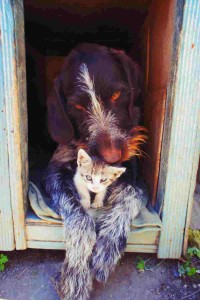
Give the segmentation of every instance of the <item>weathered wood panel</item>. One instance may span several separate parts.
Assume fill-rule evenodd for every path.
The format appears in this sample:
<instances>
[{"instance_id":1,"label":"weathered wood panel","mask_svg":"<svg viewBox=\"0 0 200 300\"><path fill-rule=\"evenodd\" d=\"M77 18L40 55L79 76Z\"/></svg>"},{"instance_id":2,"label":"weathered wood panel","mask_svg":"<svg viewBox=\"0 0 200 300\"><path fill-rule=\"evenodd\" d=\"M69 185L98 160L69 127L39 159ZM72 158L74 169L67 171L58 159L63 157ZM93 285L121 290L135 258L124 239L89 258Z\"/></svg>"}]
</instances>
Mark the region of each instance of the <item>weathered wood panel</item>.
<instances>
[{"instance_id":1,"label":"weathered wood panel","mask_svg":"<svg viewBox=\"0 0 200 300\"><path fill-rule=\"evenodd\" d=\"M12 17L10 21L10 15L12 15L12 11L7 1L0 1L0 29L1 33L0 40L0 198L0 250L13 250L15 246L14 239L13 224L11 202L10 180L9 165L8 140L7 138L9 129L7 125L8 121L7 104L12 97L12 84L10 88L10 80L13 81L13 75L10 71L10 66L9 61L12 56L13 52L13 48L10 48L10 42L12 45L13 39L13 23Z\"/></svg>"},{"instance_id":2,"label":"weathered wood panel","mask_svg":"<svg viewBox=\"0 0 200 300\"><path fill-rule=\"evenodd\" d=\"M28 135L27 104L26 81L26 75L25 52L25 47L24 24L24 20L23 1L19 0L14 2L13 9L13 15L15 27L14 28L14 34L15 42L14 46L16 63L16 80L18 96L19 118L20 141L21 159L21 166L22 170L21 175L22 179L23 193L24 207L26 212L27 206L27 202L28 180ZM17 242L17 248L18 246L18 240Z\"/></svg>"},{"instance_id":3,"label":"weathered wood panel","mask_svg":"<svg viewBox=\"0 0 200 300\"><path fill-rule=\"evenodd\" d=\"M45 224L37 223L33 225L33 224L28 223L26 226L26 235L27 241L33 241L56 242L62 242L64 241L63 228L61 225L49 224ZM127 243L133 245L156 245L159 237L160 231L150 230L149 228L149 231L142 232L135 232L132 230L129 235Z\"/></svg>"},{"instance_id":4,"label":"weathered wood panel","mask_svg":"<svg viewBox=\"0 0 200 300\"><path fill-rule=\"evenodd\" d=\"M125 250L125 252L137 252L152 253L156 253L157 251L157 245L133 245L127 244L127 246Z\"/></svg>"},{"instance_id":5,"label":"weathered wood panel","mask_svg":"<svg viewBox=\"0 0 200 300\"><path fill-rule=\"evenodd\" d=\"M172 53L173 37L175 18L175 0L165 1L156 0L153 1L146 21L143 30L143 36L142 40L143 42L143 70L145 74L145 80L146 94L144 104L144 124L148 131L148 140L145 149L147 156L145 156L144 165L144 176L149 188L153 204L155 204L159 173L161 149L165 112L167 93L167 89L169 84L170 74L170 65Z\"/></svg>"},{"instance_id":6,"label":"weathered wood panel","mask_svg":"<svg viewBox=\"0 0 200 300\"><path fill-rule=\"evenodd\" d=\"M26 229L27 247L30 248L55 249L64 249L64 241L63 228L62 224L54 224L50 222L40 219L34 214L29 212L26 219ZM157 251L157 247L160 233L160 229L152 228L154 229L149 228L145 231L141 228L136 231L132 228L129 235L127 243L126 251L131 252L145 252L154 253Z\"/></svg>"},{"instance_id":7,"label":"weathered wood panel","mask_svg":"<svg viewBox=\"0 0 200 300\"><path fill-rule=\"evenodd\" d=\"M175 17L173 37L173 42L171 60L169 64L170 71L170 75L167 90L167 94L165 112L165 118L164 123L162 144L160 164L159 176L156 201L155 210L160 214L162 213L163 205L164 201L165 187L167 172L168 161L169 153L169 147L171 134L171 130L173 109L174 89L175 85L177 68L178 64L179 48L181 34L184 6L184 0L176 0L174 9Z\"/></svg>"},{"instance_id":8,"label":"weathered wood panel","mask_svg":"<svg viewBox=\"0 0 200 300\"><path fill-rule=\"evenodd\" d=\"M46 249L65 250L65 244L61 242L56 242L38 241L27 241L27 248ZM137 252L152 253L156 253L157 251L157 246L155 245L131 245L127 244L127 246L125 250L125 252Z\"/></svg>"},{"instance_id":9,"label":"weathered wood panel","mask_svg":"<svg viewBox=\"0 0 200 300\"><path fill-rule=\"evenodd\" d=\"M35 226L27 225L26 228L27 228L26 231L27 235L26 236L28 241L35 240L39 241L58 242L62 242L64 241L64 237L63 230L62 226L50 225L44 225L38 224L40 225L33 225Z\"/></svg>"},{"instance_id":10,"label":"weathered wood panel","mask_svg":"<svg viewBox=\"0 0 200 300\"><path fill-rule=\"evenodd\" d=\"M197 177L196 178L197 172L195 171L199 168L197 166L198 164L199 157L200 151L200 112L199 114L199 122L197 130L196 142L194 156L192 168L191 181L191 183L189 191L189 197L187 213L186 220L185 232L183 248L183 252L184 254L187 252L188 240L189 227L191 226L191 221L193 204L194 200L194 190L196 185L196 181ZM198 216L198 217L200 221L200 216ZM198 212L200 211L198 210L197 210Z\"/></svg>"},{"instance_id":11,"label":"weathered wood panel","mask_svg":"<svg viewBox=\"0 0 200 300\"><path fill-rule=\"evenodd\" d=\"M4 110L6 121L5 127L7 142L4 138L2 145L7 152L8 158L8 164L1 170L5 175L8 171L9 181L9 187L3 186L3 190L7 188L10 194L8 198L4 192L3 199L4 203L8 203L8 207L11 199L12 213L12 217L6 210L2 210L2 214L7 220L7 222L14 222L14 230L16 246L17 249L22 249L26 248L25 233L25 212L24 201L26 189L27 171L27 152L26 148L27 144L26 104L25 89L25 68L24 59L23 26L23 1L19 0L14 1L5 0L0 3L2 18L2 28L1 35L3 70L2 76L3 84L3 92L2 96L4 99ZM9 235L9 230L7 227L4 234Z\"/></svg>"},{"instance_id":12,"label":"weathered wood panel","mask_svg":"<svg viewBox=\"0 0 200 300\"><path fill-rule=\"evenodd\" d=\"M65 244L61 242L54 242L50 241L52 242L46 241L39 241L35 240L37 241L27 241L27 246L28 248L45 249L63 250L65 250Z\"/></svg>"},{"instance_id":13,"label":"weathered wood panel","mask_svg":"<svg viewBox=\"0 0 200 300\"><path fill-rule=\"evenodd\" d=\"M179 258L182 253L184 236L187 232L186 218L188 207L191 212L191 204L193 200L193 196L195 184L195 174L197 173L198 161L198 155L200 148L199 128L200 98L200 70L199 66L200 58L200 4L199 0L187 0L185 1L181 39L179 49L179 54L177 64L177 71L173 87L174 92L170 102L171 110L171 120L170 137L167 144L162 146L170 149L165 153L165 165L166 179L164 188L164 201L162 218L163 222L163 229L161 233L158 251L159 258ZM189 221L190 212L187 217Z\"/></svg>"}]
</instances>

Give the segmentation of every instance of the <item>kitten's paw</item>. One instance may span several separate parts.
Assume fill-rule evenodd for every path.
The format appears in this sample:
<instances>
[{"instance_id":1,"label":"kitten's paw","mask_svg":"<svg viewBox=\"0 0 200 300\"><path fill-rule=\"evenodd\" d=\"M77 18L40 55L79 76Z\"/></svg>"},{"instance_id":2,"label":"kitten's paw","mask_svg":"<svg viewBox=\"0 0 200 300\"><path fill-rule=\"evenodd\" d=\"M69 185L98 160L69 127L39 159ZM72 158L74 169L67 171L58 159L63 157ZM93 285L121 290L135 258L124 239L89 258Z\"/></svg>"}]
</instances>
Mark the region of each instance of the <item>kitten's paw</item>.
<instances>
[{"instance_id":1,"label":"kitten's paw","mask_svg":"<svg viewBox=\"0 0 200 300\"><path fill-rule=\"evenodd\" d=\"M93 208L99 208L103 207L103 202L93 202L91 206Z\"/></svg>"},{"instance_id":2,"label":"kitten's paw","mask_svg":"<svg viewBox=\"0 0 200 300\"><path fill-rule=\"evenodd\" d=\"M90 208L90 204L91 204L89 199L82 199L81 202L82 206L86 209L89 209Z\"/></svg>"}]
</instances>

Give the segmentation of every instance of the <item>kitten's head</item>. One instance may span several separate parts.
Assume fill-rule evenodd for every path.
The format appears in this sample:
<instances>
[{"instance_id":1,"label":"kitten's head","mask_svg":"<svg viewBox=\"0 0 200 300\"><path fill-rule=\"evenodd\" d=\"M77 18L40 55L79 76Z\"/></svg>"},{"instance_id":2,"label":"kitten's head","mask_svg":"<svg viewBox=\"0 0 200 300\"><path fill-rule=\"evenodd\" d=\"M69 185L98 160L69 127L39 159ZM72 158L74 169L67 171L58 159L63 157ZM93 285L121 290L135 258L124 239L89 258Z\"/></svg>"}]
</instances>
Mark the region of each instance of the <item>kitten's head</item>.
<instances>
[{"instance_id":1,"label":"kitten's head","mask_svg":"<svg viewBox=\"0 0 200 300\"><path fill-rule=\"evenodd\" d=\"M77 162L78 166L78 170L81 175L83 178L89 190L95 193L97 193L104 190L110 185L119 177L125 172L126 168L120 167L114 167L104 163L91 158L82 148L78 152Z\"/></svg>"}]
</instances>

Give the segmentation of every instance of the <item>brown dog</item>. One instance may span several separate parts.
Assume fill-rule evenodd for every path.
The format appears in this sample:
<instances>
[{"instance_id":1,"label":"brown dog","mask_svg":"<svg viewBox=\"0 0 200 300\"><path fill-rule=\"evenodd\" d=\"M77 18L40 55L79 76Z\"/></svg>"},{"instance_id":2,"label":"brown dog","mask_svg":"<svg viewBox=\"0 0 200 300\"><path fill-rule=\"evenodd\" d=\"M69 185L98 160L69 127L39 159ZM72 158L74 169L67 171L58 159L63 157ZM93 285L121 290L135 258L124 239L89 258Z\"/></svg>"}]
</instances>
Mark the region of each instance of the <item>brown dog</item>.
<instances>
[{"instance_id":1,"label":"brown dog","mask_svg":"<svg viewBox=\"0 0 200 300\"><path fill-rule=\"evenodd\" d=\"M93 278L101 282L105 282L110 274L114 269L126 246L127 237L130 230L130 224L140 211L142 192L134 185L132 173L128 168L107 196L105 209L95 220L82 205L73 181L77 152L78 147L87 148L87 152L109 163L119 163L127 160L132 156L140 154L139 145L145 138L139 133L141 128L137 127L138 121L138 109L135 105L135 101L139 93L140 77L140 72L138 67L124 52L93 44L84 44L79 46L69 54L61 71L55 82L52 92L48 100L48 126L52 137L59 145L46 171L44 187L54 210L61 215L63 220L66 244L66 256L61 271L61 278L58 290L62 299L69 299L84 300L88 298L92 289Z\"/></svg>"},{"instance_id":2,"label":"brown dog","mask_svg":"<svg viewBox=\"0 0 200 300\"><path fill-rule=\"evenodd\" d=\"M59 75L55 80L53 89L47 101L48 109L48 125L51 136L55 141L62 145L67 145L72 139L79 140L85 144L91 153L100 157L108 163L114 163L124 161L135 155L142 138L133 128L138 125L139 109L135 106L135 102L140 90L141 74L138 65L131 60L123 51L109 48L95 44L81 44L76 48L66 57L65 62ZM91 104L91 98L88 92L82 87L87 87L84 77L83 67L85 64L90 80L93 84L93 92L101 104L101 109L106 119L99 120L98 117L96 120L89 118L89 112ZM112 116L109 120L108 115Z\"/></svg>"}]
</instances>

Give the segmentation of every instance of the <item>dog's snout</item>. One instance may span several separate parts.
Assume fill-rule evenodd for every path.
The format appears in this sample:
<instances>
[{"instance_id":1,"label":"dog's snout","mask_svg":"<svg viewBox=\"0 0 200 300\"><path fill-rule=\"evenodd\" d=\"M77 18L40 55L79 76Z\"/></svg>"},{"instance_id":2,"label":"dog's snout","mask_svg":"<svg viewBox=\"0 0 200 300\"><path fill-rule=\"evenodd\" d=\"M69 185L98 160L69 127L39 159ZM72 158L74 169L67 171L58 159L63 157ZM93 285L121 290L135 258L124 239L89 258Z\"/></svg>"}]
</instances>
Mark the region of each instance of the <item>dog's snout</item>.
<instances>
[{"instance_id":1,"label":"dog's snout","mask_svg":"<svg viewBox=\"0 0 200 300\"><path fill-rule=\"evenodd\" d=\"M118 149L114 147L110 148L105 148L101 149L100 153L103 158L105 162L110 164L119 162L120 161L122 156L122 152L121 149Z\"/></svg>"},{"instance_id":2,"label":"dog's snout","mask_svg":"<svg viewBox=\"0 0 200 300\"><path fill-rule=\"evenodd\" d=\"M94 145L97 153L97 157L99 154L103 160L107 163L111 164L115 163L120 162L122 158L122 154L123 144L124 143L123 139L120 138L119 131L115 130L117 132L116 136L112 136L107 132L100 132L97 136L97 138Z\"/></svg>"}]
</instances>

